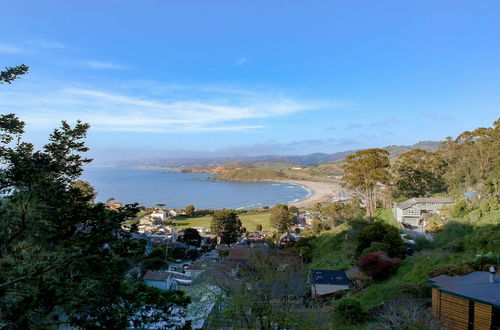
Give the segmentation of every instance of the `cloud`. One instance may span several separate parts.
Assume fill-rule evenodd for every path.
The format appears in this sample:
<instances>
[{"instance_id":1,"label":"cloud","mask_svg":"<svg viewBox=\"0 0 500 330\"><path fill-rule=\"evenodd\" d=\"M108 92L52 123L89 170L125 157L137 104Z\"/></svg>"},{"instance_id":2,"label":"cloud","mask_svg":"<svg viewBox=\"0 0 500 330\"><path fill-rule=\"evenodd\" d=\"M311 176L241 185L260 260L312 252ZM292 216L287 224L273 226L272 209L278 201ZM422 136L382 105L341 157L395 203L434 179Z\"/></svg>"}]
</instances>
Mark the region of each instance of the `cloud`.
<instances>
[{"instance_id":1,"label":"cloud","mask_svg":"<svg viewBox=\"0 0 500 330\"><path fill-rule=\"evenodd\" d=\"M430 112L420 112L419 115L424 118L441 121L450 121L454 120L454 118L448 115L436 112L432 112L428 111Z\"/></svg>"},{"instance_id":2,"label":"cloud","mask_svg":"<svg viewBox=\"0 0 500 330\"><path fill-rule=\"evenodd\" d=\"M26 50L24 49L19 47L6 44L0 44L0 54L17 54L26 52Z\"/></svg>"},{"instance_id":3,"label":"cloud","mask_svg":"<svg viewBox=\"0 0 500 330\"><path fill-rule=\"evenodd\" d=\"M0 107L7 108L19 114L33 129L46 130L57 126L61 119L72 121L79 119L90 123L94 130L109 131L160 133L176 133L226 131L245 131L263 128L262 119L284 117L299 112L319 109L329 105L324 102L302 101L280 94L252 92L244 94L231 94L203 91L203 97L199 96L195 89L179 98L177 91L152 97L147 91L123 90L111 92L94 88L85 88L79 87L48 90L41 87L38 89L21 91L15 90L0 95Z\"/></svg>"},{"instance_id":4,"label":"cloud","mask_svg":"<svg viewBox=\"0 0 500 330\"><path fill-rule=\"evenodd\" d=\"M85 61L81 64L89 68L96 69L102 69L121 70L126 69L126 67L122 65L114 63L99 61Z\"/></svg>"},{"instance_id":5,"label":"cloud","mask_svg":"<svg viewBox=\"0 0 500 330\"><path fill-rule=\"evenodd\" d=\"M248 63L249 60L246 58L243 57L238 59L234 62L234 65L243 65L247 63Z\"/></svg>"},{"instance_id":6,"label":"cloud","mask_svg":"<svg viewBox=\"0 0 500 330\"><path fill-rule=\"evenodd\" d=\"M371 127L378 127L376 128L391 126L397 125L402 123L403 122L399 119L395 117L387 117L383 118L370 124Z\"/></svg>"},{"instance_id":7,"label":"cloud","mask_svg":"<svg viewBox=\"0 0 500 330\"><path fill-rule=\"evenodd\" d=\"M362 124L354 123L350 123L346 125L346 129L358 129L363 127L364 125Z\"/></svg>"},{"instance_id":8,"label":"cloud","mask_svg":"<svg viewBox=\"0 0 500 330\"><path fill-rule=\"evenodd\" d=\"M63 43L50 41L43 40L29 40L25 41L25 44L38 48L51 49L65 49L69 47Z\"/></svg>"}]
</instances>

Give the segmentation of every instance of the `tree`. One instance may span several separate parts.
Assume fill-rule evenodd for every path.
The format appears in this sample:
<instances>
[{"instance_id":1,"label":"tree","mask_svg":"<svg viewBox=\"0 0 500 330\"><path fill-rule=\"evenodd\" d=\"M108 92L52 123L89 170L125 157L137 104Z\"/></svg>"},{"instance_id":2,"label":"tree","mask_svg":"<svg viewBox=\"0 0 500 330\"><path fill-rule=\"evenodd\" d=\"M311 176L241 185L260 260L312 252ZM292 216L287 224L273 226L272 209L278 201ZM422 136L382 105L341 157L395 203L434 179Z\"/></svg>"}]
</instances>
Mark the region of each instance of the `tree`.
<instances>
[{"instance_id":1,"label":"tree","mask_svg":"<svg viewBox=\"0 0 500 330\"><path fill-rule=\"evenodd\" d=\"M262 224L256 224L256 231L261 232L263 227Z\"/></svg>"},{"instance_id":2,"label":"tree","mask_svg":"<svg viewBox=\"0 0 500 330\"><path fill-rule=\"evenodd\" d=\"M115 212L108 211L102 203L91 203L92 196L73 185L83 171L82 165L91 161L82 155L88 150L84 142L89 125L79 122L72 126L65 122L50 135L49 142L39 151L32 144L21 139L24 132L24 123L13 114L0 116L0 193L7 195L0 203L0 302L0 319L3 325L13 328L47 328L65 325L81 328L113 328L140 327L159 321L174 327L190 300L181 292L164 292L146 285L141 281L123 276L142 258L143 245L122 228L122 223L134 218L138 210L137 205L126 205ZM21 71L0 74L2 82L10 83ZM60 310L69 317L67 321L54 321L50 314Z\"/></svg>"},{"instance_id":3,"label":"tree","mask_svg":"<svg viewBox=\"0 0 500 330\"><path fill-rule=\"evenodd\" d=\"M0 71L0 84L1 84L5 83L10 84L21 76L27 73L29 69L29 67L23 64L15 67L6 67L4 71Z\"/></svg>"},{"instance_id":4,"label":"tree","mask_svg":"<svg viewBox=\"0 0 500 330\"><path fill-rule=\"evenodd\" d=\"M211 232L217 235L221 238L221 244L229 244L235 243L242 233L241 230L242 224L236 212L231 210L220 210L222 211L217 211L212 214L211 227Z\"/></svg>"},{"instance_id":5,"label":"tree","mask_svg":"<svg viewBox=\"0 0 500 330\"><path fill-rule=\"evenodd\" d=\"M93 203L97 195L97 193L94 188L89 182L82 180L76 180L73 184L72 186L80 190L83 196L88 197L89 197L90 201Z\"/></svg>"},{"instance_id":6,"label":"tree","mask_svg":"<svg viewBox=\"0 0 500 330\"><path fill-rule=\"evenodd\" d=\"M299 209L295 206L293 205L289 207L290 214L291 213L297 215L299 213Z\"/></svg>"},{"instance_id":7,"label":"tree","mask_svg":"<svg viewBox=\"0 0 500 330\"><path fill-rule=\"evenodd\" d=\"M395 163L394 167L396 195L398 197L404 197L408 198L430 196L434 194L446 191L446 185L444 181L443 175L445 171L446 164L437 152L429 152L422 149L415 149L400 155Z\"/></svg>"},{"instance_id":8,"label":"tree","mask_svg":"<svg viewBox=\"0 0 500 330\"><path fill-rule=\"evenodd\" d=\"M366 206L366 216L372 219L376 208L377 194L377 188L390 182L390 175L389 171L390 163L388 158L389 154L387 150L375 148L371 149L362 150L346 157L346 162L344 166L344 174L343 179L349 187L351 189L358 192L363 198Z\"/></svg>"},{"instance_id":9,"label":"tree","mask_svg":"<svg viewBox=\"0 0 500 330\"><path fill-rule=\"evenodd\" d=\"M182 237L182 242L184 242L188 244L189 245L200 246L200 241L201 243L202 238L199 233L195 228L185 228Z\"/></svg>"},{"instance_id":10,"label":"tree","mask_svg":"<svg viewBox=\"0 0 500 330\"><path fill-rule=\"evenodd\" d=\"M195 206L193 205L189 205L185 207L184 211L188 217L192 217L194 215L195 211Z\"/></svg>"},{"instance_id":11,"label":"tree","mask_svg":"<svg viewBox=\"0 0 500 330\"><path fill-rule=\"evenodd\" d=\"M292 220L293 218L288 209L288 206L283 204L277 204L271 209L270 222L272 227L279 232L284 232L288 230L292 224Z\"/></svg>"},{"instance_id":12,"label":"tree","mask_svg":"<svg viewBox=\"0 0 500 330\"><path fill-rule=\"evenodd\" d=\"M406 253L403 240L402 239L397 228L391 225L380 222L375 222L362 229L358 235L358 244L356 250L356 255L361 255L364 250L371 247L374 242L382 243L387 248L382 252L386 252L391 257L404 258Z\"/></svg>"}]
</instances>

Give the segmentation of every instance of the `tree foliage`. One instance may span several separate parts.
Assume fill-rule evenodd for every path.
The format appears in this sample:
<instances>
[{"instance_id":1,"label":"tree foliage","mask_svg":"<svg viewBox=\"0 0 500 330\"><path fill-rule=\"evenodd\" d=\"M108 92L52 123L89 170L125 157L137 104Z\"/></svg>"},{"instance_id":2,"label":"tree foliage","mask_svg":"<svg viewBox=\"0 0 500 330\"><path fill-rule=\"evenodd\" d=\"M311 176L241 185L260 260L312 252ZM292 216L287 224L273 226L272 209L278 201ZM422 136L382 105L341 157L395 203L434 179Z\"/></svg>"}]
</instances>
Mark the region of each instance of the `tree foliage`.
<instances>
[{"instance_id":1,"label":"tree foliage","mask_svg":"<svg viewBox=\"0 0 500 330\"><path fill-rule=\"evenodd\" d=\"M396 258L397 259L392 259L388 257L385 253L381 252L372 252L360 258L357 264L360 270L367 275L372 277L376 281L384 280L390 277L395 271L400 260Z\"/></svg>"},{"instance_id":2,"label":"tree foliage","mask_svg":"<svg viewBox=\"0 0 500 330\"><path fill-rule=\"evenodd\" d=\"M22 140L24 123L13 114L0 116L0 191L5 197L0 203L0 317L5 328L47 328L62 325L69 325L82 328L116 328L137 327L157 322L173 325L176 321L173 314L182 314L190 300L181 292L165 292L147 286L141 281L123 276L142 258L143 246L139 241L131 239L130 234L122 229L122 223L135 217L139 209L136 205L127 205L114 212L107 210L102 203L92 204L93 195L87 193L74 184L83 171L82 165L91 161L82 155L88 150L84 142L89 125L79 122L72 126L65 122L50 135L49 142L39 151L30 143ZM24 71L20 70L1 75L4 82L9 82ZM68 321L54 319L51 315L67 315Z\"/></svg>"},{"instance_id":3,"label":"tree foliage","mask_svg":"<svg viewBox=\"0 0 500 330\"><path fill-rule=\"evenodd\" d=\"M346 157L346 162L344 166L344 174L343 179L351 189L358 192L363 197L366 208L366 217L372 218L376 208L377 192L381 186L390 182L390 174L389 170L390 164L388 156L389 154L387 150L375 148L371 149L362 150Z\"/></svg>"},{"instance_id":4,"label":"tree foliage","mask_svg":"<svg viewBox=\"0 0 500 330\"><path fill-rule=\"evenodd\" d=\"M387 250L383 250L391 257L404 258L406 251L403 240L400 236L398 228L382 222L375 222L361 229L358 235L358 244L356 250L357 255L360 255L365 249L369 248L374 242L383 243Z\"/></svg>"},{"instance_id":5,"label":"tree foliage","mask_svg":"<svg viewBox=\"0 0 500 330\"><path fill-rule=\"evenodd\" d=\"M10 84L21 76L27 73L29 69L29 67L23 64L18 66L12 67L5 67L4 71L0 71L0 84L1 84L5 83Z\"/></svg>"},{"instance_id":6,"label":"tree foliage","mask_svg":"<svg viewBox=\"0 0 500 330\"><path fill-rule=\"evenodd\" d=\"M193 205L189 205L185 207L184 211L188 217L192 217L194 215L195 211L195 206Z\"/></svg>"},{"instance_id":7,"label":"tree foliage","mask_svg":"<svg viewBox=\"0 0 500 330\"><path fill-rule=\"evenodd\" d=\"M271 226L278 232L282 233L288 231L291 226L293 222L294 216L290 212L287 205L281 204L277 204L271 209L270 222Z\"/></svg>"},{"instance_id":8,"label":"tree foliage","mask_svg":"<svg viewBox=\"0 0 500 330\"><path fill-rule=\"evenodd\" d=\"M199 233L195 228L185 228L182 237L182 241L188 244L189 245L200 246L201 240L202 238Z\"/></svg>"},{"instance_id":9,"label":"tree foliage","mask_svg":"<svg viewBox=\"0 0 500 330\"><path fill-rule=\"evenodd\" d=\"M231 210L223 210L221 211L217 211L212 214L211 227L211 232L215 234L221 238L221 244L230 244L235 243L242 233L241 230L242 224L236 212Z\"/></svg>"},{"instance_id":10,"label":"tree foliage","mask_svg":"<svg viewBox=\"0 0 500 330\"><path fill-rule=\"evenodd\" d=\"M396 197L406 197L406 198L430 196L434 194L447 191L443 176L445 172L446 165L438 152L429 152L422 149L415 149L402 154L398 158L394 165L393 169L395 177L395 181Z\"/></svg>"}]
</instances>

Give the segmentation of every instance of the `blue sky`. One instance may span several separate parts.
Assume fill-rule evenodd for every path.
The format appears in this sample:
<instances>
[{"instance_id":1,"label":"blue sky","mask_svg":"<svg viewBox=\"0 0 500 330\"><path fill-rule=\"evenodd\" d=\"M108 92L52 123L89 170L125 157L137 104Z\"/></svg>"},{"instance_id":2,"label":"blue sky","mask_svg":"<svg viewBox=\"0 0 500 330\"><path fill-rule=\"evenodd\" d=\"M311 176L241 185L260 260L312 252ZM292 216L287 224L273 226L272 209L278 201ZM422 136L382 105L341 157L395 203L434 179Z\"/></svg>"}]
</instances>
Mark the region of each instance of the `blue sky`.
<instances>
[{"instance_id":1,"label":"blue sky","mask_svg":"<svg viewBox=\"0 0 500 330\"><path fill-rule=\"evenodd\" d=\"M81 119L93 125L87 141L97 163L115 159L277 154L301 154L414 143L423 140L439 140L479 126L490 126L500 113L500 1L259 1L191 1L187 0L107 1L18 1L3 1L0 40L0 67L25 63L31 67L30 74L12 84L0 87L0 107L3 113L15 112L27 122L27 138L40 145L63 118L71 122Z\"/></svg>"}]
</instances>

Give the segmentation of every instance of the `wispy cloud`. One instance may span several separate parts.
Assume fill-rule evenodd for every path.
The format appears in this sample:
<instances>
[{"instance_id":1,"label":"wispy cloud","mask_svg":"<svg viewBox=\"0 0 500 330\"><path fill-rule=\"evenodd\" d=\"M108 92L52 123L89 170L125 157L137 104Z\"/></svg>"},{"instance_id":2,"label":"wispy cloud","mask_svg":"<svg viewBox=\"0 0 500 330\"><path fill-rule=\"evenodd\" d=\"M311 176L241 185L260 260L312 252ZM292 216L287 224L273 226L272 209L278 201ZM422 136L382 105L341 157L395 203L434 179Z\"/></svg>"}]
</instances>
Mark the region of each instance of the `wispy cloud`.
<instances>
[{"instance_id":1,"label":"wispy cloud","mask_svg":"<svg viewBox=\"0 0 500 330\"><path fill-rule=\"evenodd\" d=\"M380 128L381 127L385 127L397 125L402 123L402 122L399 118L393 117L386 117L371 123L370 127L376 127Z\"/></svg>"},{"instance_id":2,"label":"wispy cloud","mask_svg":"<svg viewBox=\"0 0 500 330\"><path fill-rule=\"evenodd\" d=\"M7 44L0 44L0 54L17 54L26 52L26 50L20 47Z\"/></svg>"},{"instance_id":3,"label":"wispy cloud","mask_svg":"<svg viewBox=\"0 0 500 330\"><path fill-rule=\"evenodd\" d=\"M247 58L243 57L238 59L234 62L234 65L242 65L248 63L249 60Z\"/></svg>"},{"instance_id":4,"label":"wispy cloud","mask_svg":"<svg viewBox=\"0 0 500 330\"><path fill-rule=\"evenodd\" d=\"M89 68L96 69L102 69L121 70L126 69L126 67L120 64L113 63L101 61L85 61L81 64Z\"/></svg>"},{"instance_id":5,"label":"wispy cloud","mask_svg":"<svg viewBox=\"0 0 500 330\"><path fill-rule=\"evenodd\" d=\"M91 124L95 130L161 133L182 132L241 131L258 129L266 126L261 119L276 117L284 117L298 112L319 109L325 106L325 102L302 101L279 94L263 93L234 94L229 97L222 93L212 93L211 97L198 98L195 91L190 97L184 96L181 100L174 96L157 98L138 93L112 92L90 88L64 88L53 90L43 90L17 91L0 98L0 107L7 108L18 113L29 123L32 128L45 129L53 128L61 119L74 120L80 119Z\"/></svg>"},{"instance_id":6,"label":"wispy cloud","mask_svg":"<svg viewBox=\"0 0 500 330\"><path fill-rule=\"evenodd\" d=\"M28 40L24 43L30 46L38 48L51 49L65 49L69 48L68 46L62 43L58 42L43 40Z\"/></svg>"},{"instance_id":7,"label":"wispy cloud","mask_svg":"<svg viewBox=\"0 0 500 330\"><path fill-rule=\"evenodd\" d=\"M355 123L350 123L346 125L346 129L358 129L363 127L363 124Z\"/></svg>"}]
</instances>

